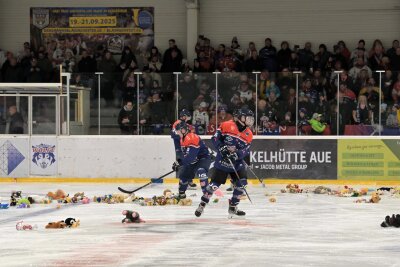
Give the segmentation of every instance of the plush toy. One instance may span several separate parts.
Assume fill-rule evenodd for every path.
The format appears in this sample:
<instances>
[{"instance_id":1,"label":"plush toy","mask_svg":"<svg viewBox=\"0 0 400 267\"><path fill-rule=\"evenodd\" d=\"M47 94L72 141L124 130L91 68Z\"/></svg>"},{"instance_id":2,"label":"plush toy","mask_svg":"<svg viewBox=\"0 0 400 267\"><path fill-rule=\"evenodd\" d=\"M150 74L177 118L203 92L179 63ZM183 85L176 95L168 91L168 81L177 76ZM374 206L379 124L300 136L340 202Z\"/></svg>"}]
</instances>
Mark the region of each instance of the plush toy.
<instances>
[{"instance_id":1,"label":"plush toy","mask_svg":"<svg viewBox=\"0 0 400 267\"><path fill-rule=\"evenodd\" d=\"M331 192L332 190L330 188L322 186L319 186L315 188L314 193L317 194L327 194Z\"/></svg>"},{"instance_id":2,"label":"plush toy","mask_svg":"<svg viewBox=\"0 0 400 267\"><path fill-rule=\"evenodd\" d=\"M221 189L220 191L219 187L214 193L217 197L223 197L224 195L222 191Z\"/></svg>"},{"instance_id":3,"label":"plush toy","mask_svg":"<svg viewBox=\"0 0 400 267\"><path fill-rule=\"evenodd\" d=\"M20 231L25 230L36 230L38 229L37 225L33 225L33 226L29 224L24 224L23 221L18 221L20 222L17 222L16 226L16 230Z\"/></svg>"},{"instance_id":4,"label":"plush toy","mask_svg":"<svg viewBox=\"0 0 400 267\"><path fill-rule=\"evenodd\" d=\"M80 220L76 220L75 218L68 218L64 221L66 225L69 228L76 228L80 226Z\"/></svg>"},{"instance_id":5,"label":"plush toy","mask_svg":"<svg viewBox=\"0 0 400 267\"><path fill-rule=\"evenodd\" d=\"M378 193L374 192L373 194L372 192L371 198L369 202L372 203L378 203L381 199Z\"/></svg>"},{"instance_id":6,"label":"plush toy","mask_svg":"<svg viewBox=\"0 0 400 267\"><path fill-rule=\"evenodd\" d=\"M191 206L192 204L192 199L188 198L184 198L186 199L182 199L177 203L181 206Z\"/></svg>"},{"instance_id":7,"label":"plush toy","mask_svg":"<svg viewBox=\"0 0 400 267\"><path fill-rule=\"evenodd\" d=\"M60 200L66 198L68 196L63 190L59 189L54 193L52 192L48 192L47 196L52 199L55 200Z\"/></svg>"},{"instance_id":8,"label":"plush toy","mask_svg":"<svg viewBox=\"0 0 400 267\"><path fill-rule=\"evenodd\" d=\"M172 193L173 192L169 189L165 189L163 192L163 196L167 198L170 197L171 197Z\"/></svg>"},{"instance_id":9,"label":"plush toy","mask_svg":"<svg viewBox=\"0 0 400 267\"><path fill-rule=\"evenodd\" d=\"M213 203L218 203L219 202L219 198L214 198L213 201Z\"/></svg>"},{"instance_id":10,"label":"plush toy","mask_svg":"<svg viewBox=\"0 0 400 267\"><path fill-rule=\"evenodd\" d=\"M50 222L47 224L45 228L48 229L59 229L66 228L67 226L65 222L63 221L60 221L56 222Z\"/></svg>"},{"instance_id":11,"label":"plush toy","mask_svg":"<svg viewBox=\"0 0 400 267\"><path fill-rule=\"evenodd\" d=\"M7 203L5 203L1 204L0 202L0 209L8 209L9 208L9 204Z\"/></svg>"},{"instance_id":12,"label":"plush toy","mask_svg":"<svg viewBox=\"0 0 400 267\"><path fill-rule=\"evenodd\" d=\"M394 213L391 218L389 215L385 217L385 221L381 223L381 227L396 227L396 228L400 227L400 214L395 215Z\"/></svg>"},{"instance_id":13,"label":"plush toy","mask_svg":"<svg viewBox=\"0 0 400 267\"><path fill-rule=\"evenodd\" d=\"M140 223L145 222L145 221L141 219L139 213L134 211L128 210L124 210L123 212L122 210L122 215L125 215L125 217L122 221L122 223Z\"/></svg>"},{"instance_id":14,"label":"plush toy","mask_svg":"<svg viewBox=\"0 0 400 267\"><path fill-rule=\"evenodd\" d=\"M12 191L10 199L10 206L16 206L19 199L20 200L22 197L22 191Z\"/></svg>"},{"instance_id":15,"label":"plush toy","mask_svg":"<svg viewBox=\"0 0 400 267\"><path fill-rule=\"evenodd\" d=\"M23 204L27 205L26 206L26 207L30 207L31 203L27 198L23 198L19 199L16 205L19 207L20 206Z\"/></svg>"},{"instance_id":16,"label":"plush toy","mask_svg":"<svg viewBox=\"0 0 400 267\"><path fill-rule=\"evenodd\" d=\"M30 204L22 203L18 205L17 208L30 208Z\"/></svg>"},{"instance_id":17,"label":"plush toy","mask_svg":"<svg viewBox=\"0 0 400 267\"><path fill-rule=\"evenodd\" d=\"M81 201L82 204L89 204L90 203L90 199L88 197L84 197Z\"/></svg>"},{"instance_id":18,"label":"plush toy","mask_svg":"<svg viewBox=\"0 0 400 267\"><path fill-rule=\"evenodd\" d=\"M274 203L276 202L276 198L275 197L271 197L270 199L269 197L269 202Z\"/></svg>"}]
</instances>

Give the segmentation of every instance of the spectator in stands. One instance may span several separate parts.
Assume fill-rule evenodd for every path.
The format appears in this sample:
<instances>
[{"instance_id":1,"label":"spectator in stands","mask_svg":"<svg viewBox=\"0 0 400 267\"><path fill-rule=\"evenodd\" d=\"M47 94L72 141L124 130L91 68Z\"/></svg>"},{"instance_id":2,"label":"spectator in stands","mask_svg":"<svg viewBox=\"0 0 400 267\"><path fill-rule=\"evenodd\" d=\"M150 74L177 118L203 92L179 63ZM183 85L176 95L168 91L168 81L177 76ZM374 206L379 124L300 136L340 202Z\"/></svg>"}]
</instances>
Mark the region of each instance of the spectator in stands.
<instances>
[{"instance_id":1,"label":"spectator in stands","mask_svg":"<svg viewBox=\"0 0 400 267\"><path fill-rule=\"evenodd\" d=\"M295 126L295 122L292 120L292 116L293 117L291 112L289 111L287 112L286 112L284 116L284 120L281 121L280 125L283 126Z\"/></svg>"},{"instance_id":2,"label":"spectator in stands","mask_svg":"<svg viewBox=\"0 0 400 267\"><path fill-rule=\"evenodd\" d=\"M312 82L310 78L306 78L306 79L302 84L301 92L304 92L305 95L308 99L310 104L314 107L318 100L318 92L313 87ZM312 108L311 110L313 110Z\"/></svg>"},{"instance_id":3,"label":"spectator in stands","mask_svg":"<svg viewBox=\"0 0 400 267\"><path fill-rule=\"evenodd\" d=\"M322 114L314 113L312 117L308 122L311 126L311 135L322 135L325 130L326 126L326 124L321 122L321 120Z\"/></svg>"},{"instance_id":4,"label":"spectator in stands","mask_svg":"<svg viewBox=\"0 0 400 267\"><path fill-rule=\"evenodd\" d=\"M152 56L150 61L148 65L149 68L151 72L160 72L162 67L162 63L159 60L158 56ZM172 60L170 57L166 57L167 61Z\"/></svg>"},{"instance_id":5,"label":"spectator in stands","mask_svg":"<svg viewBox=\"0 0 400 267\"><path fill-rule=\"evenodd\" d=\"M4 82L22 82L23 80L23 71L20 66L17 62L16 58L13 57L9 59L9 64L11 64L7 67L6 67L3 78Z\"/></svg>"},{"instance_id":6,"label":"spectator in stands","mask_svg":"<svg viewBox=\"0 0 400 267\"><path fill-rule=\"evenodd\" d=\"M329 71L328 61L331 56L331 54L327 49L326 45L324 44L320 44L319 47L319 51L316 55L318 56L319 60L318 65L319 63L318 68L319 68L324 72Z\"/></svg>"},{"instance_id":7,"label":"spectator in stands","mask_svg":"<svg viewBox=\"0 0 400 267\"><path fill-rule=\"evenodd\" d=\"M118 123L120 128L121 134L126 135L130 135L136 133L137 126L136 121L137 123L137 109L135 108L132 100L128 100L124 106L120 111L118 117Z\"/></svg>"},{"instance_id":8,"label":"spectator in stands","mask_svg":"<svg viewBox=\"0 0 400 267\"><path fill-rule=\"evenodd\" d=\"M165 61L162 63L161 72L167 72L171 73L175 72L179 72L181 67L182 62L182 58L180 57L178 57L178 50L174 48L169 50L170 55L166 57L167 61Z\"/></svg>"},{"instance_id":9,"label":"spectator in stands","mask_svg":"<svg viewBox=\"0 0 400 267\"><path fill-rule=\"evenodd\" d=\"M391 58L391 63L392 71L399 72L400 70L400 47L397 47L395 53Z\"/></svg>"},{"instance_id":10,"label":"spectator in stands","mask_svg":"<svg viewBox=\"0 0 400 267\"><path fill-rule=\"evenodd\" d=\"M312 74L313 70L313 66L314 54L311 50L311 48L312 46L310 42L306 42L303 49L298 50L299 66L301 71L306 73L311 72Z\"/></svg>"},{"instance_id":11,"label":"spectator in stands","mask_svg":"<svg viewBox=\"0 0 400 267\"><path fill-rule=\"evenodd\" d=\"M120 60L119 65L124 64L127 66L131 63L132 60L134 60L136 64L137 62L137 61L136 57L132 51L129 46L125 46L122 52Z\"/></svg>"},{"instance_id":12,"label":"spectator in stands","mask_svg":"<svg viewBox=\"0 0 400 267\"><path fill-rule=\"evenodd\" d=\"M107 104L112 104L113 96L114 83L115 83L114 77L117 64L113 57L111 52L107 51L103 57L103 58L98 64L98 70L104 74L102 75L101 76L101 95L107 102Z\"/></svg>"},{"instance_id":13,"label":"spectator in stands","mask_svg":"<svg viewBox=\"0 0 400 267\"><path fill-rule=\"evenodd\" d=\"M233 37L231 44L231 47L233 55L239 62L243 62L244 60L244 52L241 48L239 43L237 37Z\"/></svg>"},{"instance_id":14,"label":"spectator in stands","mask_svg":"<svg viewBox=\"0 0 400 267\"><path fill-rule=\"evenodd\" d=\"M400 104L400 73L398 73L397 77L397 81L394 83L393 88L391 92L391 97L394 103L396 104Z\"/></svg>"},{"instance_id":15,"label":"spectator in stands","mask_svg":"<svg viewBox=\"0 0 400 267\"><path fill-rule=\"evenodd\" d=\"M352 51L350 57L350 61L354 60L352 59L357 59L360 55L359 56L359 51L365 51L365 41L361 39L358 43L356 48ZM365 55L364 60L366 62L368 57L369 56Z\"/></svg>"},{"instance_id":16,"label":"spectator in stands","mask_svg":"<svg viewBox=\"0 0 400 267\"><path fill-rule=\"evenodd\" d=\"M322 74L320 69L315 69L313 72L313 77L311 78L312 88L314 88L317 92L322 93L325 95L327 95L329 88L329 84L327 80Z\"/></svg>"},{"instance_id":17,"label":"spectator in stands","mask_svg":"<svg viewBox=\"0 0 400 267\"><path fill-rule=\"evenodd\" d=\"M334 52L333 56L332 54L331 56L333 60L334 64L336 64L336 62L340 62L341 70L341 68L348 69L348 63L347 65L348 60L342 53L343 49L342 51L341 46L337 45L335 45L333 50ZM350 56L350 53L349 54Z\"/></svg>"},{"instance_id":18,"label":"spectator in stands","mask_svg":"<svg viewBox=\"0 0 400 267\"><path fill-rule=\"evenodd\" d=\"M315 106L315 112L322 115L322 119L326 121L329 117L330 113L330 106L326 99L326 97L321 91L318 95L318 101Z\"/></svg>"},{"instance_id":19,"label":"spectator in stands","mask_svg":"<svg viewBox=\"0 0 400 267\"><path fill-rule=\"evenodd\" d=\"M278 71L278 65L276 57L277 57L277 52L276 47L272 46L272 42L270 38L266 38L265 41L265 47L260 50L259 55L262 63L262 67L270 72L274 72Z\"/></svg>"},{"instance_id":20,"label":"spectator in stands","mask_svg":"<svg viewBox=\"0 0 400 267\"><path fill-rule=\"evenodd\" d=\"M358 78L359 74L360 74L361 70L365 70L369 73L368 74L370 78L372 76L372 72L370 68L365 64L364 59L363 57L358 57L356 62L353 67L349 70L349 75L353 80L354 83Z\"/></svg>"},{"instance_id":21,"label":"spectator in stands","mask_svg":"<svg viewBox=\"0 0 400 267\"><path fill-rule=\"evenodd\" d=\"M96 60L89 54L88 50L84 50L86 49L82 50L82 53L80 61L78 63L78 72L83 73L92 73L96 72L97 67Z\"/></svg>"},{"instance_id":22,"label":"spectator in stands","mask_svg":"<svg viewBox=\"0 0 400 267\"><path fill-rule=\"evenodd\" d=\"M300 108L298 114L299 115L297 127L299 128L299 135L303 135L306 134L306 126L308 126L309 125L307 111L305 108Z\"/></svg>"},{"instance_id":23,"label":"spectator in stands","mask_svg":"<svg viewBox=\"0 0 400 267\"><path fill-rule=\"evenodd\" d=\"M206 131L209 124L209 115L207 111L208 105L206 102L201 102L197 109L193 111L193 121L192 121L195 128L197 134L201 135L206 134Z\"/></svg>"},{"instance_id":24,"label":"spectator in stands","mask_svg":"<svg viewBox=\"0 0 400 267\"><path fill-rule=\"evenodd\" d=\"M381 98L383 101L384 97L384 92L383 94L381 90L376 84L375 79L371 77L368 80L367 86L361 89L359 95L366 95L369 102L374 101L380 102L379 101L379 95L381 95Z\"/></svg>"},{"instance_id":25,"label":"spectator in stands","mask_svg":"<svg viewBox=\"0 0 400 267\"><path fill-rule=\"evenodd\" d=\"M363 124L367 125L371 124L372 114L368 104L367 98L365 95L361 95L358 97L358 101L352 112L353 119L356 125L357 124Z\"/></svg>"},{"instance_id":26,"label":"spectator in stands","mask_svg":"<svg viewBox=\"0 0 400 267\"><path fill-rule=\"evenodd\" d=\"M398 115L400 114L399 107L396 103L395 105L394 105L390 108L390 112L387 118L386 122L386 126L392 128L398 128L399 126L400 121L399 120L400 116Z\"/></svg>"},{"instance_id":27,"label":"spectator in stands","mask_svg":"<svg viewBox=\"0 0 400 267\"><path fill-rule=\"evenodd\" d=\"M63 71L66 72L72 73L74 71L75 65L75 58L72 51L70 50L66 50L64 59L62 63Z\"/></svg>"},{"instance_id":28,"label":"spectator in stands","mask_svg":"<svg viewBox=\"0 0 400 267\"><path fill-rule=\"evenodd\" d=\"M392 47L386 51L386 55L390 58L391 58L396 54L396 50L399 46L399 41L397 40L393 40L392 45Z\"/></svg>"},{"instance_id":29,"label":"spectator in stands","mask_svg":"<svg viewBox=\"0 0 400 267\"><path fill-rule=\"evenodd\" d=\"M38 65L38 62L36 58L32 58L31 60L30 67L28 71L25 75L26 79L27 82L34 83L39 83L44 81L44 74L43 72Z\"/></svg>"},{"instance_id":30,"label":"spectator in stands","mask_svg":"<svg viewBox=\"0 0 400 267\"><path fill-rule=\"evenodd\" d=\"M225 54L225 46L224 44L221 44L218 46L218 50L215 52L214 57L214 62L216 66L220 60L224 58Z\"/></svg>"},{"instance_id":31,"label":"spectator in stands","mask_svg":"<svg viewBox=\"0 0 400 267\"><path fill-rule=\"evenodd\" d=\"M152 101L150 104L150 115L151 121L153 128L153 134L162 134L164 129L164 124L166 121L167 114L166 103L161 100L160 96L160 92L154 92L152 96Z\"/></svg>"},{"instance_id":32,"label":"spectator in stands","mask_svg":"<svg viewBox=\"0 0 400 267\"><path fill-rule=\"evenodd\" d=\"M300 71L301 67L298 55L296 52L292 51L290 55L288 67L292 72L295 71Z\"/></svg>"},{"instance_id":33,"label":"spectator in stands","mask_svg":"<svg viewBox=\"0 0 400 267\"><path fill-rule=\"evenodd\" d=\"M289 49L289 44L287 41L283 41L281 44L281 48L278 52L277 55L277 59L279 70L280 71L282 71L282 69L290 67L289 66L289 65L291 58L291 54L292 52L290 48Z\"/></svg>"},{"instance_id":34,"label":"spectator in stands","mask_svg":"<svg viewBox=\"0 0 400 267\"><path fill-rule=\"evenodd\" d=\"M386 72L382 74L382 81L381 86L383 94L385 99L390 99L392 89L394 84L394 80L393 73L391 70L387 70Z\"/></svg>"},{"instance_id":35,"label":"spectator in stands","mask_svg":"<svg viewBox=\"0 0 400 267\"><path fill-rule=\"evenodd\" d=\"M368 80L371 76L370 77L367 70L361 70L355 82L354 87L354 92L358 95L361 89L367 86L368 82Z\"/></svg>"},{"instance_id":36,"label":"spectator in stands","mask_svg":"<svg viewBox=\"0 0 400 267\"><path fill-rule=\"evenodd\" d=\"M247 48L245 56L245 60L251 58L253 53L253 51L257 51L256 47L254 42L249 42L248 48ZM257 53L258 55L258 52Z\"/></svg>"},{"instance_id":37,"label":"spectator in stands","mask_svg":"<svg viewBox=\"0 0 400 267\"><path fill-rule=\"evenodd\" d=\"M22 114L17 111L17 107L15 105L11 105L8 110L9 114L9 117L7 121L9 123L8 134L24 134L24 120Z\"/></svg>"},{"instance_id":38,"label":"spectator in stands","mask_svg":"<svg viewBox=\"0 0 400 267\"><path fill-rule=\"evenodd\" d=\"M188 73L183 75L183 80L180 80L179 83L179 91L183 99L185 99L188 101L193 101L199 94L199 93L195 85L195 83L193 79L192 74Z\"/></svg>"},{"instance_id":39,"label":"spectator in stands","mask_svg":"<svg viewBox=\"0 0 400 267\"><path fill-rule=\"evenodd\" d=\"M372 48L369 53L369 65L372 71L380 70L384 70L384 68L382 60L385 55L384 53L385 51L382 42L378 39L376 39L373 44Z\"/></svg>"},{"instance_id":40,"label":"spectator in stands","mask_svg":"<svg viewBox=\"0 0 400 267\"><path fill-rule=\"evenodd\" d=\"M136 79L135 75L133 71L130 71L123 80L122 83L122 96L121 96L124 101L128 101L128 100L132 101L134 100L134 96L136 96L137 87L136 84Z\"/></svg>"},{"instance_id":41,"label":"spectator in stands","mask_svg":"<svg viewBox=\"0 0 400 267\"><path fill-rule=\"evenodd\" d=\"M240 84L240 85L237 92L238 93L240 97L242 102L245 103L251 100L252 98L252 92L249 87L249 83L246 81L242 81Z\"/></svg>"},{"instance_id":42,"label":"spectator in stands","mask_svg":"<svg viewBox=\"0 0 400 267\"><path fill-rule=\"evenodd\" d=\"M244 69L245 71L251 73L249 72L260 71L262 66L262 65L260 60L258 56L258 54L256 50L253 50L252 53L251 57L246 60L244 65Z\"/></svg>"},{"instance_id":43,"label":"spectator in stands","mask_svg":"<svg viewBox=\"0 0 400 267\"><path fill-rule=\"evenodd\" d=\"M182 63L180 68L180 72L185 73L187 73L192 72L192 68L191 68L187 59L185 57L183 60L182 58Z\"/></svg>"},{"instance_id":44,"label":"spectator in stands","mask_svg":"<svg viewBox=\"0 0 400 267\"><path fill-rule=\"evenodd\" d=\"M170 39L169 42L169 47L164 53L164 55L163 62L170 61L171 61L171 50L174 49L177 51L177 61L182 62L183 56L182 52L181 51L176 44L175 40L174 39ZM154 55L155 54L151 55L154 56ZM158 48L157 51L158 53Z\"/></svg>"},{"instance_id":45,"label":"spectator in stands","mask_svg":"<svg viewBox=\"0 0 400 267\"><path fill-rule=\"evenodd\" d=\"M219 61L216 66L217 69L222 72L229 72L236 71L240 70L240 63L236 57L234 56L231 48L226 48L225 51L225 56L221 59Z\"/></svg>"},{"instance_id":46,"label":"spectator in stands","mask_svg":"<svg viewBox=\"0 0 400 267\"><path fill-rule=\"evenodd\" d=\"M345 42L341 40L341 41L338 42L338 45L342 55L345 59L347 63L350 59L351 55L351 53L346 46Z\"/></svg>"},{"instance_id":47,"label":"spectator in stands","mask_svg":"<svg viewBox=\"0 0 400 267\"><path fill-rule=\"evenodd\" d=\"M276 81L276 85L277 85L281 92L281 97L284 97L282 98L287 99L289 90L289 88L294 87L296 86L295 82L296 84L295 76L290 73L288 68L284 68L283 70L282 68L281 74L280 72Z\"/></svg>"},{"instance_id":48,"label":"spectator in stands","mask_svg":"<svg viewBox=\"0 0 400 267\"><path fill-rule=\"evenodd\" d=\"M228 121L233 119L232 115L229 113L227 111L225 106L221 106L219 107L218 108L218 124ZM214 126L216 121L216 117L217 116L213 115L210 120L210 124L214 124Z\"/></svg>"},{"instance_id":49,"label":"spectator in stands","mask_svg":"<svg viewBox=\"0 0 400 267\"><path fill-rule=\"evenodd\" d=\"M205 51L201 50L200 50L197 57L194 62L194 71L197 72L211 72L213 67L213 65L210 60L210 59L206 57Z\"/></svg>"}]
</instances>

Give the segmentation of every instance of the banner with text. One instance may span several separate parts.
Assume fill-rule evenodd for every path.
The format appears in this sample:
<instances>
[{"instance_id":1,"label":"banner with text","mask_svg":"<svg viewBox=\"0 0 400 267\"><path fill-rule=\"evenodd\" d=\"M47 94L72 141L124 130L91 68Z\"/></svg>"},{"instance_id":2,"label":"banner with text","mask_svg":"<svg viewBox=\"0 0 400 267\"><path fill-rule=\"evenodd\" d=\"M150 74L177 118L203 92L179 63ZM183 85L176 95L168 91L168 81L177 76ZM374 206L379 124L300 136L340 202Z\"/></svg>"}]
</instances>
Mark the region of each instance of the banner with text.
<instances>
[{"instance_id":1,"label":"banner with text","mask_svg":"<svg viewBox=\"0 0 400 267\"><path fill-rule=\"evenodd\" d=\"M81 54L80 51L84 49L89 49L95 53L100 46L114 53L121 53L125 45L128 46L137 54L146 55L154 44L154 7L81 7L77 8L71 7L54 7L50 8L42 7L35 7L30 9L30 19L31 45L36 51L42 46L51 54L58 50L70 50L75 56Z\"/></svg>"},{"instance_id":2,"label":"banner with text","mask_svg":"<svg viewBox=\"0 0 400 267\"><path fill-rule=\"evenodd\" d=\"M270 139L266 140L261 139L257 139L252 141L250 156L250 166L257 176L264 179L267 178L308 179L337 179L337 140L293 140L281 139L274 140ZM208 147L213 147L210 140L205 140ZM250 170L248 174L250 178L255 178Z\"/></svg>"},{"instance_id":3,"label":"banner with text","mask_svg":"<svg viewBox=\"0 0 400 267\"><path fill-rule=\"evenodd\" d=\"M355 180L400 180L400 140L391 139L359 140L342 140L338 140L338 179Z\"/></svg>"}]
</instances>

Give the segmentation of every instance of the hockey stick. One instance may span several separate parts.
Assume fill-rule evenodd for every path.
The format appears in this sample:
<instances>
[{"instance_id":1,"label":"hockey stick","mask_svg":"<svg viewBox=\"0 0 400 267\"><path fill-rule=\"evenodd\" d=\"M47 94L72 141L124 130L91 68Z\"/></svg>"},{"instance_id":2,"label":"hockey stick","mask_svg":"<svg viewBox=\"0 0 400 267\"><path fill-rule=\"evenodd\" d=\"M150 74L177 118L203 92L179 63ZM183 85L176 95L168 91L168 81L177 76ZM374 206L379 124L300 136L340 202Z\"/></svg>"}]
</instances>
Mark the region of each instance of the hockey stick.
<instances>
[{"instance_id":1,"label":"hockey stick","mask_svg":"<svg viewBox=\"0 0 400 267\"><path fill-rule=\"evenodd\" d=\"M173 170L161 176L153 181L151 181L148 183L138 188L131 191L123 189L124 188L118 187L118 190L124 193L131 194L137 191L162 179L168 175L176 171Z\"/></svg>"},{"instance_id":2,"label":"hockey stick","mask_svg":"<svg viewBox=\"0 0 400 267\"><path fill-rule=\"evenodd\" d=\"M229 161L237 177L238 181L240 187L243 188L243 189L249 200L252 204L253 204L251 199L247 191L240 181L240 178L237 171L236 171L235 167L232 162L230 158L228 158Z\"/></svg>"},{"instance_id":3,"label":"hockey stick","mask_svg":"<svg viewBox=\"0 0 400 267\"><path fill-rule=\"evenodd\" d=\"M262 184L262 188L263 186L265 189L265 185L263 179L260 179L255 173L252 169L253 168L249 168L251 167L244 161L244 162L246 166L252 173L260 182Z\"/></svg>"}]
</instances>

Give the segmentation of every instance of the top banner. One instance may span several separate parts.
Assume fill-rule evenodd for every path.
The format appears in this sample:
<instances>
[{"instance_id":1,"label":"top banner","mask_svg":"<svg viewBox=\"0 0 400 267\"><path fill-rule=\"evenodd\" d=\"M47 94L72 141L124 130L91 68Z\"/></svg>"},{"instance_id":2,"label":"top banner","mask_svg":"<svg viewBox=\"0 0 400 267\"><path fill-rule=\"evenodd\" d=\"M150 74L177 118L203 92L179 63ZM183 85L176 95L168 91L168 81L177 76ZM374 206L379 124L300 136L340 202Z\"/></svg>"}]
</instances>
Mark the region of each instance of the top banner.
<instances>
[{"instance_id":1,"label":"top banner","mask_svg":"<svg viewBox=\"0 0 400 267\"><path fill-rule=\"evenodd\" d=\"M136 52L144 54L154 46L154 7L90 7L70 8L66 7L58 8L40 8L36 7L30 9L30 15L31 43L35 50L42 46L46 47L54 45L59 46L60 40L65 40L66 48L76 52L74 48L78 47L95 51L98 46L102 45L108 50L114 53L121 53L124 46L128 46Z\"/></svg>"}]
</instances>

